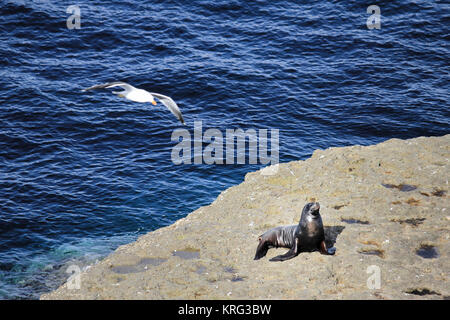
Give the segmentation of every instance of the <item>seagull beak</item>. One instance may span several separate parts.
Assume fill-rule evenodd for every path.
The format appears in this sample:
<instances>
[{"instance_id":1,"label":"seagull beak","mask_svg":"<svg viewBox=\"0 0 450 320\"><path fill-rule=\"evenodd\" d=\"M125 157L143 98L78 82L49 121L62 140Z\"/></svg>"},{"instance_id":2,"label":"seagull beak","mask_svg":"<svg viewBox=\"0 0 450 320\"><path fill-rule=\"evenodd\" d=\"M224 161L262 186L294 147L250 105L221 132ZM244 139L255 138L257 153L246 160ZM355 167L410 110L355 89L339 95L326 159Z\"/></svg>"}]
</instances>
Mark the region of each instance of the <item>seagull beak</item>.
<instances>
[{"instance_id":1,"label":"seagull beak","mask_svg":"<svg viewBox=\"0 0 450 320\"><path fill-rule=\"evenodd\" d=\"M158 104L157 103L154 99L151 103L154 105Z\"/></svg>"}]
</instances>

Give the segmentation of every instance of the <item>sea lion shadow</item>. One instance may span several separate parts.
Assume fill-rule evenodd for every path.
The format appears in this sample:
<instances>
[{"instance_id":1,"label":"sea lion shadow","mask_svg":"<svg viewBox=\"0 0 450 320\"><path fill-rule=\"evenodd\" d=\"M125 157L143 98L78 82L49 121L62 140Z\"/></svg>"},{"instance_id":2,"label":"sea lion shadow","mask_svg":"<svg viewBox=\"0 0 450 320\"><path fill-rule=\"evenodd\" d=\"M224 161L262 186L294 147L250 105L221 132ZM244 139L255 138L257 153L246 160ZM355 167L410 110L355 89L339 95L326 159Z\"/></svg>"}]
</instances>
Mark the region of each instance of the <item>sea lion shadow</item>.
<instances>
[{"instance_id":1,"label":"sea lion shadow","mask_svg":"<svg viewBox=\"0 0 450 320\"><path fill-rule=\"evenodd\" d=\"M325 241L327 248L333 247L339 235L345 228L345 226L324 226Z\"/></svg>"}]
</instances>

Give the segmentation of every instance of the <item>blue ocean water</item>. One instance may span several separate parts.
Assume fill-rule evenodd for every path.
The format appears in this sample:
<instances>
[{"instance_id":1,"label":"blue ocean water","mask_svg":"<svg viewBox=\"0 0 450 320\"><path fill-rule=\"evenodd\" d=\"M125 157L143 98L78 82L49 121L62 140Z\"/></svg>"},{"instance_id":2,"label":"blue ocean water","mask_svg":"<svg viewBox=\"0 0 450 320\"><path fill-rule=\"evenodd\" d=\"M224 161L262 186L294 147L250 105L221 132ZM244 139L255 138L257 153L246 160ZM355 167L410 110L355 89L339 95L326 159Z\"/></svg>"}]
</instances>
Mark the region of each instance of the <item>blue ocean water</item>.
<instances>
[{"instance_id":1,"label":"blue ocean water","mask_svg":"<svg viewBox=\"0 0 450 320\"><path fill-rule=\"evenodd\" d=\"M147 90L171 96L178 104L192 133L194 121L202 121L204 129L279 129L280 162L308 158L315 149L356 144L367 145L393 138L442 135L449 133L449 4L442 1L378 1L381 12L381 28L369 30L366 25L368 1L268 1L264 0L122 1L15 1L1 0L0 12L0 299L34 299L58 286L69 275L64 272L69 264L86 265L95 262L122 244L133 241L139 235L172 223L192 211L213 201L222 190L243 181L245 173L259 169L263 165L175 165L171 160L171 133L181 125L164 107L121 100L108 92L81 93L80 89L103 82L121 80ZM80 7L80 29L68 29L66 23L70 15L66 10L71 4Z\"/></svg>"}]
</instances>

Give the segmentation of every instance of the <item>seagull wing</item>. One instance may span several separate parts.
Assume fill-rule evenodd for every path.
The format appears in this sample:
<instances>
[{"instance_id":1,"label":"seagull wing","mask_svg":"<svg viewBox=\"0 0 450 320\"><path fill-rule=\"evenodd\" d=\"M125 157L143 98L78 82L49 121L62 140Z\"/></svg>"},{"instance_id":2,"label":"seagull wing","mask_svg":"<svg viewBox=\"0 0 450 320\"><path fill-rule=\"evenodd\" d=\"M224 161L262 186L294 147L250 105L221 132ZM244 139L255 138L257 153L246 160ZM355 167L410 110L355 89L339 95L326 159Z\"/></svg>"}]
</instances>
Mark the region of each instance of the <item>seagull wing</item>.
<instances>
[{"instance_id":1,"label":"seagull wing","mask_svg":"<svg viewBox=\"0 0 450 320\"><path fill-rule=\"evenodd\" d=\"M182 114L177 105L170 97L161 94L155 93L151 93L154 97L160 100L162 104L164 104L170 111L173 114L180 120L183 125L185 124Z\"/></svg>"},{"instance_id":2,"label":"seagull wing","mask_svg":"<svg viewBox=\"0 0 450 320\"><path fill-rule=\"evenodd\" d=\"M112 82L96 85L90 87L82 90L82 91L86 91L90 90L108 88L116 87L118 86L122 88L127 92L131 91L131 90L135 89L135 88L127 83L118 81L114 82Z\"/></svg>"}]
</instances>

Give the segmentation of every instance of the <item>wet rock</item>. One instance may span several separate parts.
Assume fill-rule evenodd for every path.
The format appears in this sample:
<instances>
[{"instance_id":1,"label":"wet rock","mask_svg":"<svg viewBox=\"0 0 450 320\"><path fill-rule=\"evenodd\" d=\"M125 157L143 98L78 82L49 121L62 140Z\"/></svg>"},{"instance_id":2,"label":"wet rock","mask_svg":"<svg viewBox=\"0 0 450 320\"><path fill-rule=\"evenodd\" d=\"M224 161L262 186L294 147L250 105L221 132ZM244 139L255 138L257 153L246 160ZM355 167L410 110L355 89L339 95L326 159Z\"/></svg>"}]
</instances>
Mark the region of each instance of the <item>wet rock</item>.
<instances>
[{"instance_id":1,"label":"wet rock","mask_svg":"<svg viewBox=\"0 0 450 320\"><path fill-rule=\"evenodd\" d=\"M429 259L439 258L439 253L437 249L433 246L429 245L423 245L417 250L416 251L417 255L421 256L422 258Z\"/></svg>"}]
</instances>

